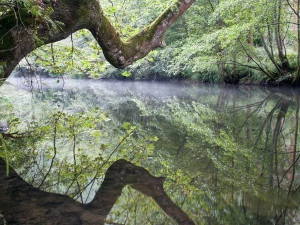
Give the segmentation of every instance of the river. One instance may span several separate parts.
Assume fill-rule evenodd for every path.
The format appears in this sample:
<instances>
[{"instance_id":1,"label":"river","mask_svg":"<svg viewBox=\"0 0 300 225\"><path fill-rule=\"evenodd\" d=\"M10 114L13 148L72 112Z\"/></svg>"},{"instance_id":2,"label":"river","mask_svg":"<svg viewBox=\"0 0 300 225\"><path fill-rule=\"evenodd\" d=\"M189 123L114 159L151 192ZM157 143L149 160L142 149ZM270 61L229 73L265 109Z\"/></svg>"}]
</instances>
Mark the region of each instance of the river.
<instances>
[{"instance_id":1,"label":"river","mask_svg":"<svg viewBox=\"0 0 300 225\"><path fill-rule=\"evenodd\" d=\"M20 176L32 185L46 191L64 194L84 203L90 202L101 185L107 168L118 159L125 159L148 170L153 175L166 177L164 188L173 201L184 210L196 224L300 224L299 202L300 198L299 137L299 110L300 94L299 90L290 88L270 88L254 86L230 86L168 82L133 82L86 80L38 79L28 80L17 78L11 78L0 89L0 122L9 123L9 131L3 135L8 148L6 152L1 149L1 157L7 159ZM175 224L150 198L127 186L105 220L107 224Z\"/></svg>"}]
</instances>

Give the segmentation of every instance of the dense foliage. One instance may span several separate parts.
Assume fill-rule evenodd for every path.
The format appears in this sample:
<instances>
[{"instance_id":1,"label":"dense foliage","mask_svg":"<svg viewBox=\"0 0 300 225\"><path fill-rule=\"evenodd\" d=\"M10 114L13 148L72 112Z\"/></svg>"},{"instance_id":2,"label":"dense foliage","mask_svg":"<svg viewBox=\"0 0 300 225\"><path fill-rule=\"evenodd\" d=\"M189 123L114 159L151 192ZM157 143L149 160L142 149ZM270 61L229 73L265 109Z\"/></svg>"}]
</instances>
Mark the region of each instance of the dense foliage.
<instances>
[{"instance_id":1,"label":"dense foliage","mask_svg":"<svg viewBox=\"0 0 300 225\"><path fill-rule=\"evenodd\" d=\"M272 1L208 0L196 2L171 28L165 36L166 47L154 51L148 56L125 70L118 70L109 65L101 54L101 49L88 32L84 30L74 34L66 40L43 47L31 54L30 63L35 66L29 66L25 60L23 66L29 70L33 70L53 76L68 74L75 77L111 78L134 79L167 79L172 78L197 80L209 82L222 81L229 83L259 81L277 83L287 82L292 83L297 83L299 79L299 59L298 48L299 42L298 27L298 2L289 0L278 0ZM135 34L156 17L171 1L150 1L146 0L142 1L132 0L130 2L121 0L109 1L102 1L105 12L119 31L121 36L126 39Z\"/></svg>"},{"instance_id":2,"label":"dense foliage","mask_svg":"<svg viewBox=\"0 0 300 225\"><path fill-rule=\"evenodd\" d=\"M57 78L57 88L48 89L47 84L32 75L49 75L55 77L139 79L184 79L208 82L264 82L298 84L300 77L300 31L298 22L299 12L299 1L281 0L270 1L208 0L198 2L172 26L165 37L166 47L152 51L148 56L124 70L114 68L106 61L98 44L87 30L81 30L62 41L41 47L26 57L14 73L30 76L26 83L31 92L4 85L0 92L0 122L9 123L9 133L0 134L0 157L6 160L7 166L12 165L28 183L44 191L61 193L83 203L89 202L102 181L107 168L118 159L126 159L149 170L154 175L167 177L165 188L175 202L186 211L197 224L294 224L299 216L299 162L300 156L297 148L299 113L299 94L292 92L284 94L266 90L229 90L210 87L206 90L176 89L177 96L165 94L173 88L164 86L157 97L142 93L117 93L126 86L107 83L105 91L94 87L64 89L65 81ZM124 40L128 39L154 20L173 0L102 0L104 10ZM128 187L107 217L108 223L135 224L170 224L174 223L150 199ZM20 14L19 6L28 11L38 20L41 20L59 30L59 22L50 20L51 7L44 8L43 1L27 0L3 0L0 4L0 18L10 13ZM32 86L36 81L42 90L35 91ZM157 86L149 91L152 95ZM192 93L182 94L186 90ZM36 42L44 41L37 38Z\"/></svg>"}]
</instances>

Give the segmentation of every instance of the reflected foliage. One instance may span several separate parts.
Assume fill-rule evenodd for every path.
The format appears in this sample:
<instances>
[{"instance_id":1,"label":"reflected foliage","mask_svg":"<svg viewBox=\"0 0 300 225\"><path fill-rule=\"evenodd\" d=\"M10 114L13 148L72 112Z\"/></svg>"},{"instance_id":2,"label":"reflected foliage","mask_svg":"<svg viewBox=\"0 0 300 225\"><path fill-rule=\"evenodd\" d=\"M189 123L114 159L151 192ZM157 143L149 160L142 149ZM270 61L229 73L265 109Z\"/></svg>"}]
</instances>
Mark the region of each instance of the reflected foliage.
<instances>
[{"instance_id":1,"label":"reflected foliage","mask_svg":"<svg viewBox=\"0 0 300 225\"><path fill-rule=\"evenodd\" d=\"M153 175L167 177L164 187L173 200L198 224L297 224L299 216L299 151L298 146L299 94L297 90L268 89L256 87L229 87L175 84L99 82L98 84L91 83L81 86L75 81L69 81L62 91L58 83L49 88L29 92L25 89L15 89L14 95L9 95L8 84L1 89L1 117L11 125L9 131L3 135L7 144L10 163L26 181L42 190L65 194L80 202L86 203L92 200L102 181L109 166L118 159L126 159L149 170ZM150 198L127 186L106 219L107 223L130 224L174 224ZM17 101L18 95L22 95L24 100ZM1 157L6 158L2 145Z\"/></svg>"}]
</instances>

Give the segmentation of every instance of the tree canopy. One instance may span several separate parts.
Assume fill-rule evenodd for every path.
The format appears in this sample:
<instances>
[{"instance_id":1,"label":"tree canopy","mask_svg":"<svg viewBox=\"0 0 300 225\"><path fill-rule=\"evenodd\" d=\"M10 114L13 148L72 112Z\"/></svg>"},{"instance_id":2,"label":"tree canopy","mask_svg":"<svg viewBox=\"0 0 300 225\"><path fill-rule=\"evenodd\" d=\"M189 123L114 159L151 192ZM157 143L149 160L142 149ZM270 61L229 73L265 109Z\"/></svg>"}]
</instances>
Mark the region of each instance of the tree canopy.
<instances>
[{"instance_id":1,"label":"tree canopy","mask_svg":"<svg viewBox=\"0 0 300 225\"><path fill-rule=\"evenodd\" d=\"M169 79L176 78L209 82L245 83L258 82L277 84L283 83L298 84L299 74L299 47L298 1L286 0L267 1L263 0L258 1L222 0L207 0L195 2L189 11L179 18L167 31L164 40L167 44L165 48L152 51L147 57L128 67L124 70L110 66L102 54L102 48L87 29L77 32L67 40L40 48L27 58L32 67L28 66L26 62L21 65L24 71L31 70L44 71L52 76L67 74L74 77L114 78L133 79ZM128 1L118 0L111 1L103 0L101 4L103 13L117 31L121 38L125 40L140 33L160 15L167 6L172 4L174 0L162 1L158 0L152 1L145 0L141 1L133 0Z\"/></svg>"},{"instance_id":2,"label":"tree canopy","mask_svg":"<svg viewBox=\"0 0 300 225\"><path fill-rule=\"evenodd\" d=\"M98 0L87 1L83 0L70 1L66 0L38 1L33 0L19 1L17 0L13 1L7 0L1 3L0 20L1 27L0 32L1 42L0 46L1 77L6 78L20 61L24 57L33 50L42 45L58 41L70 36L74 32L85 28L89 30L100 45L107 60L114 66L119 68L123 68L131 64L135 61L143 57L153 49L164 45L163 36L166 31L176 19L188 9L194 2L194 0L180 0L174 1L172 5L164 10L160 16L142 30L125 41L121 39L120 35L104 13L102 8Z\"/></svg>"}]
</instances>

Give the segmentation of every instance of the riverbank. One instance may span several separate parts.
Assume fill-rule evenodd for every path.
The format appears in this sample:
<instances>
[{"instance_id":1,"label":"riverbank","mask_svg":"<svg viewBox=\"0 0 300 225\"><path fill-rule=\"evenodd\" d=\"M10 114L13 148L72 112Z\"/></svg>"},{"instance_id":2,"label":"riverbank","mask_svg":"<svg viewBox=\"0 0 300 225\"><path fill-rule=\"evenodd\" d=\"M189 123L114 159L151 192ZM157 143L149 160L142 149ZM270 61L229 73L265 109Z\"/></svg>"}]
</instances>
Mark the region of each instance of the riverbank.
<instances>
[{"instance_id":1,"label":"riverbank","mask_svg":"<svg viewBox=\"0 0 300 225\"><path fill-rule=\"evenodd\" d=\"M124 71L119 69L113 68L113 70L109 70L95 78L88 75L76 74L69 73L67 74L55 74L50 72L47 68L39 67L38 66L33 69L28 67L19 67L14 70L11 76L18 78L25 78L29 79L31 77L41 79L59 79L66 80L71 79L94 80L117 81L148 81L171 82L198 83L218 84L233 85L251 85L258 86L281 87L298 87L300 84L294 83L293 82L292 76L286 76L285 79L282 79L275 81L270 80L263 76L254 76L249 72L247 77L246 73L236 76L237 78L224 77L222 80L220 75L213 73L208 73L212 77L209 79L201 79L204 77L210 77L209 75L203 76L197 76L187 77L182 74L177 74L173 76L168 75L163 73L146 73L142 76L133 69L129 69L124 76Z\"/></svg>"}]
</instances>

